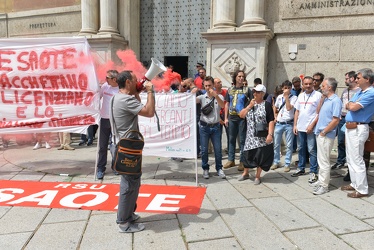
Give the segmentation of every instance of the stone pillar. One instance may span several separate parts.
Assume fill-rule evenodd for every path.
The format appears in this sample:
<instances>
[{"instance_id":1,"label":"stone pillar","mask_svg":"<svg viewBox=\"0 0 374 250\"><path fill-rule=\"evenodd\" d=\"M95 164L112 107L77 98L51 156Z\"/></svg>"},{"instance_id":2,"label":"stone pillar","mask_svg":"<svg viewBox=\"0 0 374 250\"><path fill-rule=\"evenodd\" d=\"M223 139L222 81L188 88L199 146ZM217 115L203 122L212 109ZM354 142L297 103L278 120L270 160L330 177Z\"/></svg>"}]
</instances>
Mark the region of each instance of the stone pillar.
<instances>
[{"instance_id":1,"label":"stone pillar","mask_svg":"<svg viewBox=\"0 0 374 250\"><path fill-rule=\"evenodd\" d=\"M102 34L119 34L118 28L117 25L117 10L118 12L117 5L117 0L100 0L100 22L101 20L99 33Z\"/></svg>"},{"instance_id":2,"label":"stone pillar","mask_svg":"<svg viewBox=\"0 0 374 250\"><path fill-rule=\"evenodd\" d=\"M82 28L80 31L80 35L91 34L96 34L98 30L99 18L99 0L82 0L81 3L81 8L82 24Z\"/></svg>"},{"instance_id":3,"label":"stone pillar","mask_svg":"<svg viewBox=\"0 0 374 250\"><path fill-rule=\"evenodd\" d=\"M236 27L235 16L235 11L236 1L234 0L216 0L215 9L215 15L216 19L214 23L213 24L213 28L231 28Z\"/></svg>"},{"instance_id":4,"label":"stone pillar","mask_svg":"<svg viewBox=\"0 0 374 250\"><path fill-rule=\"evenodd\" d=\"M264 19L265 0L245 0L244 20L243 21L241 25L241 27L247 27L261 25L266 25L266 23Z\"/></svg>"}]
</instances>

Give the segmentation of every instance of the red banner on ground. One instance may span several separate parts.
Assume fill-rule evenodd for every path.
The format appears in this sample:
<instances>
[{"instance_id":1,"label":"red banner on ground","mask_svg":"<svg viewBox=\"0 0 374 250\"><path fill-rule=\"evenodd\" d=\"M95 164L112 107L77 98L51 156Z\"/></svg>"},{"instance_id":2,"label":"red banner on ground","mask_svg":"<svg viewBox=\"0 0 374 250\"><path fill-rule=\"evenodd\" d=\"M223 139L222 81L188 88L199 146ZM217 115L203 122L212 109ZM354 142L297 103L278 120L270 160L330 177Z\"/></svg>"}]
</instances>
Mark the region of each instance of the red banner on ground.
<instances>
[{"instance_id":1,"label":"red banner on ground","mask_svg":"<svg viewBox=\"0 0 374 250\"><path fill-rule=\"evenodd\" d=\"M117 211L119 189L119 184L75 183L44 182L22 181L14 181L0 180L0 206L44 207L53 208L76 209L92 210ZM207 188L198 187L179 186L141 185L137 206L137 212L197 214L199 211Z\"/></svg>"}]
</instances>

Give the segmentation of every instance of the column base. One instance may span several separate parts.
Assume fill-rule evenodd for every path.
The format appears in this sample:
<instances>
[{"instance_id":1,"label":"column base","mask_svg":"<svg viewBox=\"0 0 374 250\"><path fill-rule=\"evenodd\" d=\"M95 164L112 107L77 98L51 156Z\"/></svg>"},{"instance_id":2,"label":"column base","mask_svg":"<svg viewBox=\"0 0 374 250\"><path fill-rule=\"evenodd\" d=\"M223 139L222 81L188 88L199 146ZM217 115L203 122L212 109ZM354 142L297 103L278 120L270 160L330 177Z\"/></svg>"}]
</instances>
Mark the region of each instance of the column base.
<instances>
[{"instance_id":1,"label":"column base","mask_svg":"<svg viewBox=\"0 0 374 250\"><path fill-rule=\"evenodd\" d=\"M81 29L78 35L81 36L88 35L97 34L98 30L90 29Z\"/></svg>"},{"instance_id":2,"label":"column base","mask_svg":"<svg viewBox=\"0 0 374 250\"><path fill-rule=\"evenodd\" d=\"M233 22L229 20L220 20L219 22L215 23L214 23L213 27L218 29L227 28L231 28L236 27L236 23Z\"/></svg>"},{"instance_id":3,"label":"column base","mask_svg":"<svg viewBox=\"0 0 374 250\"><path fill-rule=\"evenodd\" d=\"M110 60L116 63L121 63L121 62L116 53L119 50L124 50L129 49L128 45L128 41L123 37L117 34L98 34L96 35L88 36L87 39L92 49L98 56L102 61L104 63L109 61Z\"/></svg>"},{"instance_id":4,"label":"column base","mask_svg":"<svg viewBox=\"0 0 374 250\"><path fill-rule=\"evenodd\" d=\"M99 33L97 34L117 34L118 36L119 32L118 30L111 27L103 27L99 29Z\"/></svg>"},{"instance_id":5,"label":"column base","mask_svg":"<svg viewBox=\"0 0 374 250\"><path fill-rule=\"evenodd\" d=\"M240 27L248 27L260 25L266 25L266 23L264 19L260 18L253 18L244 20L243 21Z\"/></svg>"}]
</instances>

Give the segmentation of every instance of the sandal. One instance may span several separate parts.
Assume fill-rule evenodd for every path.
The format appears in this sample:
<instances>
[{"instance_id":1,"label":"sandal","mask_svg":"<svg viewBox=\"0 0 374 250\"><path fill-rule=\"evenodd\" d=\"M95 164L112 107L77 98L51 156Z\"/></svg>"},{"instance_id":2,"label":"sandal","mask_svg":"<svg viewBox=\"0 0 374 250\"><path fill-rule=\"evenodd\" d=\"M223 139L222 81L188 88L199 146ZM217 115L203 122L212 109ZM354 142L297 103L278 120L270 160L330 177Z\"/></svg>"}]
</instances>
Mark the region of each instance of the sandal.
<instances>
[{"instance_id":1,"label":"sandal","mask_svg":"<svg viewBox=\"0 0 374 250\"><path fill-rule=\"evenodd\" d=\"M348 193L347 196L351 198L359 198L368 196L368 194L362 194L356 191L352 193Z\"/></svg>"}]
</instances>

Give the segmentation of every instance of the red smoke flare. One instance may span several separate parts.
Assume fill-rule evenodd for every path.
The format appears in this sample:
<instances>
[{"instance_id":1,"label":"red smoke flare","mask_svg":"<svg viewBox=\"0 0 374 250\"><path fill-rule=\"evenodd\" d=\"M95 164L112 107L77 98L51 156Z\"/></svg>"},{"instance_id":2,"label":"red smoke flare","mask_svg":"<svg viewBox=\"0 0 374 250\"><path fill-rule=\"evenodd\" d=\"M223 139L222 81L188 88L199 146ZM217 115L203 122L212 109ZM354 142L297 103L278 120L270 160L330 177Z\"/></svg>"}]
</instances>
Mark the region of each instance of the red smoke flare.
<instances>
[{"instance_id":1,"label":"red smoke flare","mask_svg":"<svg viewBox=\"0 0 374 250\"><path fill-rule=\"evenodd\" d=\"M122 62L121 64L117 64L112 61L102 62L100 63L98 56L94 56L95 60L96 68L97 75L100 82L105 82L106 72L109 70L115 69L119 72L126 70L131 70L136 76L139 80L144 77L147 70L142 64L142 63L138 61L135 54L133 50L127 49L129 50L118 50L116 54ZM154 84L155 91L170 91L170 84L177 82L181 82L181 78L180 74L169 70L163 73L163 79L157 76L150 81Z\"/></svg>"}]
</instances>

